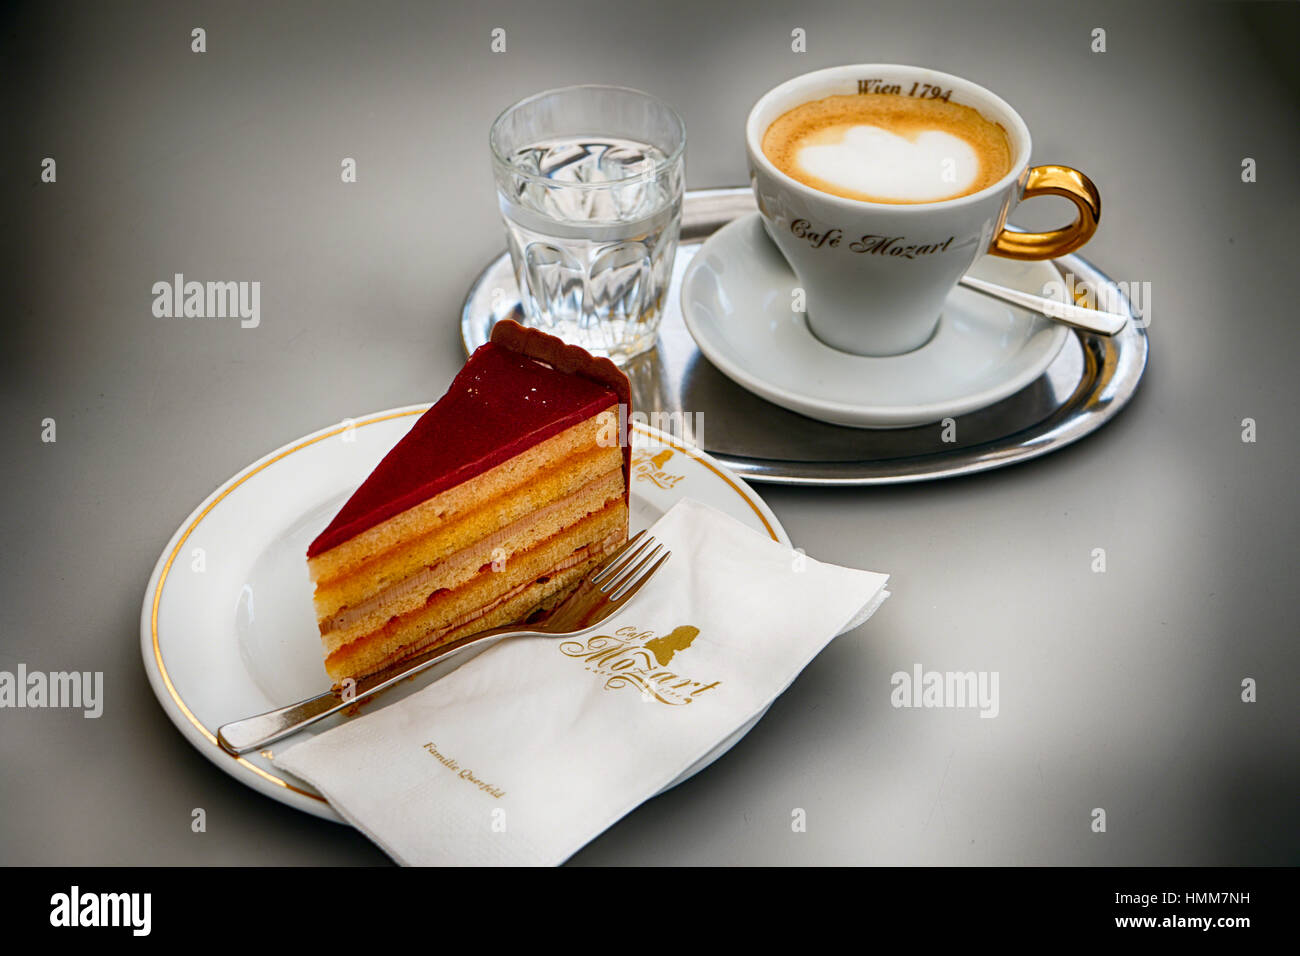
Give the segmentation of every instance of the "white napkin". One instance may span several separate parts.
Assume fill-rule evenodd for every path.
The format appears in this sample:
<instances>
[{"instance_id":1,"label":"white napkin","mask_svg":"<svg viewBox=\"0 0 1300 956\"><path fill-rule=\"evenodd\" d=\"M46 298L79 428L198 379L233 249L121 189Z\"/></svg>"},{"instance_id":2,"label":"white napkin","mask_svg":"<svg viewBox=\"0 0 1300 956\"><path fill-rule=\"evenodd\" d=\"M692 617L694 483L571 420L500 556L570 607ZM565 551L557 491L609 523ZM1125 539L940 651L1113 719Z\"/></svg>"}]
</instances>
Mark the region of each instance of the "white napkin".
<instances>
[{"instance_id":1,"label":"white napkin","mask_svg":"<svg viewBox=\"0 0 1300 956\"><path fill-rule=\"evenodd\" d=\"M699 502L683 499L650 529L674 553L658 574L623 610L590 633L574 639L522 638L504 640L418 693L294 746L273 759L276 765L316 785L333 807L400 863L414 865L556 865L664 787L768 705L833 637L864 622L886 598L887 575L819 563Z\"/></svg>"}]
</instances>

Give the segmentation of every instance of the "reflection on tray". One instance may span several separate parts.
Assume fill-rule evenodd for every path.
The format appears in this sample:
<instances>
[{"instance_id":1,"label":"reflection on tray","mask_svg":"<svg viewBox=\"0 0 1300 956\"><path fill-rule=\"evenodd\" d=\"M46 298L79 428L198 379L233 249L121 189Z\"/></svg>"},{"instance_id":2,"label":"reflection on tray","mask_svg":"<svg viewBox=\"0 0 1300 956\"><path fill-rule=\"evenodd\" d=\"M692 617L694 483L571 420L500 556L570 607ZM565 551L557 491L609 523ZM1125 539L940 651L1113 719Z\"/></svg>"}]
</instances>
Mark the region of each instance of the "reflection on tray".
<instances>
[{"instance_id":1,"label":"reflection on tray","mask_svg":"<svg viewBox=\"0 0 1300 956\"><path fill-rule=\"evenodd\" d=\"M954 428L945 430L940 423L896 429L857 429L820 422L781 408L747 391L723 375L697 351L684 370L680 390L683 408L709 408L703 445L706 451L746 457L828 462L896 459L942 453L995 441L1037 425L1056 412L1091 374L1084 375L1095 362L1088 360L1077 336L1071 336L1050 369L1023 390L989 407L960 416ZM640 408L663 405L666 391L661 384L649 385ZM634 388L634 401L641 398Z\"/></svg>"},{"instance_id":2,"label":"reflection on tray","mask_svg":"<svg viewBox=\"0 0 1300 956\"><path fill-rule=\"evenodd\" d=\"M1029 386L990 407L961 416L946 434L942 423L898 429L858 429L826 424L778 407L734 384L701 356L682 319L678 301L683 273L702 240L730 220L753 210L753 200L747 188L688 191L683 212L683 231L657 347L624 366L632 382L634 407L652 425L698 445L750 480L818 484L893 483L968 473L1025 460L1071 442L1103 425L1131 399L1145 370L1148 346L1145 329L1133 324L1112 340L1073 332L1047 371ZM517 289L508 254L494 259L470 290L462 310L461 331L467 353L487 339L493 323L502 317L522 317ZM1110 280L1078 256L1068 256L1056 265L1097 284Z\"/></svg>"}]
</instances>

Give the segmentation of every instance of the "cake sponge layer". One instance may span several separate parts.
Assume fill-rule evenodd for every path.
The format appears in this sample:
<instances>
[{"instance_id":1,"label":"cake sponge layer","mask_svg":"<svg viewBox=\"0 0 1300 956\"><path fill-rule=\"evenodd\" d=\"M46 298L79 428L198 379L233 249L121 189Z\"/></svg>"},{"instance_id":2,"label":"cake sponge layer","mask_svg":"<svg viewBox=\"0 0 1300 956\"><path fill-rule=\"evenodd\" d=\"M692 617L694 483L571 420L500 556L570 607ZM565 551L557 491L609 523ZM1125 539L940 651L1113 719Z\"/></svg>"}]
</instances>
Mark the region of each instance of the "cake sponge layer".
<instances>
[{"instance_id":1,"label":"cake sponge layer","mask_svg":"<svg viewBox=\"0 0 1300 956\"><path fill-rule=\"evenodd\" d=\"M469 480L456 485L333 547L310 558L308 562L311 578L318 586L329 585L337 579L353 574L362 565L414 538L430 535L468 512L475 510L484 499L501 498L537 480L539 475L576 454L601 449L619 454L617 405L611 407L544 440ZM525 504L515 517L525 512L531 505Z\"/></svg>"},{"instance_id":2,"label":"cake sponge layer","mask_svg":"<svg viewBox=\"0 0 1300 956\"><path fill-rule=\"evenodd\" d=\"M402 651L403 639L413 625L420 634L457 626L499 600L500 596L549 578L577 562L597 541L602 554L606 543L619 544L626 538L628 510L621 497L594 514L588 515L560 533L518 554L497 572L488 566L456 589L430 589L426 599L408 613L391 617L379 628L360 634L353 630L322 634L326 655L326 667L333 677L338 661L352 659L358 656L385 658ZM366 672L344 668L351 677ZM374 648L375 654L365 654L366 648Z\"/></svg>"},{"instance_id":3,"label":"cake sponge layer","mask_svg":"<svg viewBox=\"0 0 1300 956\"><path fill-rule=\"evenodd\" d=\"M563 601L606 556L620 546L625 537L624 533L609 536L606 540L585 547L571 557L575 563L536 580L527 581L475 612L441 626L431 624L418 613L393 620L385 630L384 639L356 641L328 656L325 663L327 672L336 685L348 678L369 674L434 647L477 632L525 620L539 611L551 608Z\"/></svg>"},{"instance_id":4,"label":"cake sponge layer","mask_svg":"<svg viewBox=\"0 0 1300 956\"><path fill-rule=\"evenodd\" d=\"M532 550L546 542L545 553L552 555L567 544L571 550L614 531L624 519L621 469L593 481L573 495L560 499L451 555L418 568L413 574L320 622L322 639L329 650L380 628L392 618L410 612L424 605L433 591L454 591L481 575L495 575L502 590L517 584L516 574L540 573L546 570ZM583 523L588 516L607 511L605 520Z\"/></svg>"},{"instance_id":5,"label":"cake sponge layer","mask_svg":"<svg viewBox=\"0 0 1300 956\"><path fill-rule=\"evenodd\" d=\"M582 514L597 510L608 498L624 495L619 449L596 447L564 460L521 487L481 502L478 506L358 566L351 574L318 584L313 602L322 627L346 608L354 608L376 594L396 586L423 570L447 560L477 543L501 535L512 529L515 536L523 536L516 544L530 544L527 527L516 527L562 502L574 504L566 509L570 522L580 516L575 508L584 502L588 505ZM554 526L543 534L552 534L559 528Z\"/></svg>"}]
</instances>

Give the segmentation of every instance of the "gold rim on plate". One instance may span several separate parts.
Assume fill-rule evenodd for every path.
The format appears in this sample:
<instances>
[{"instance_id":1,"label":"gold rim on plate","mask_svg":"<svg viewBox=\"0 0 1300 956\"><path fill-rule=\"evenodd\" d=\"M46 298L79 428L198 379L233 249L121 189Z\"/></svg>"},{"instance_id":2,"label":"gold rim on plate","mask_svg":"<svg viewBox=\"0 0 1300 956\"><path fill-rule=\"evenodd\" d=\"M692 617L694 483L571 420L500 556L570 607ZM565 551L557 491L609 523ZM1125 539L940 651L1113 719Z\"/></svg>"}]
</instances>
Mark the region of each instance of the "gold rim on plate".
<instances>
[{"instance_id":1,"label":"gold rim on plate","mask_svg":"<svg viewBox=\"0 0 1300 956\"><path fill-rule=\"evenodd\" d=\"M169 695L184 716L212 746L220 750L215 734L199 721L180 696L169 676L160 648L158 629L158 613L164 586L173 563L185 542L209 513L228 495L247 480L271 465L302 449L339 434L349 428L359 428L399 418L423 414L430 406L381 415L339 427L304 440L269 459L230 483L190 522L169 554L163 566L154 592L150 621L153 656L162 681ZM781 540L763 512L749 495L727 475L693 449L677 442L667 435L652 432L640 423L632 422L633 429L641 432L661 444L665 444L695 460L720 478L745 501L759 518L768 534L775 540ZM239 765L267 781L322 803L328 803L319 793L301 788L253 763L244 756L232 757Z\"/></svg>"}]
</instances>

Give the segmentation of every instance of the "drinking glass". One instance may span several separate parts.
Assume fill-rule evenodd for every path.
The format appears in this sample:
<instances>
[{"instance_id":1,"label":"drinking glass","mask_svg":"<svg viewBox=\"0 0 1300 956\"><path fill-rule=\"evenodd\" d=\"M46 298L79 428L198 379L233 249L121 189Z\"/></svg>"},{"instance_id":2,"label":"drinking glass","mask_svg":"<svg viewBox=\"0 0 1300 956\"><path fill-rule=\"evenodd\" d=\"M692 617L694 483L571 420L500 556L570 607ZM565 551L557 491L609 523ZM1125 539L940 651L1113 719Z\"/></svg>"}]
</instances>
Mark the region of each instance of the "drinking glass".
<instances>
[{"instance_id":1,"label":"drinking glass","mask_svg":"<svg viewBox=\"0 0 1300 956\"><path fill-rule=\"evenodd\" d=\"M588 85L545 91L510 106L492 124L490 140L498 199L527 324L621 363L653 347L664 310L679 234L684 178L685 127L673 109L648 94L626 88Z\"/></svg>"}]
</instances>

